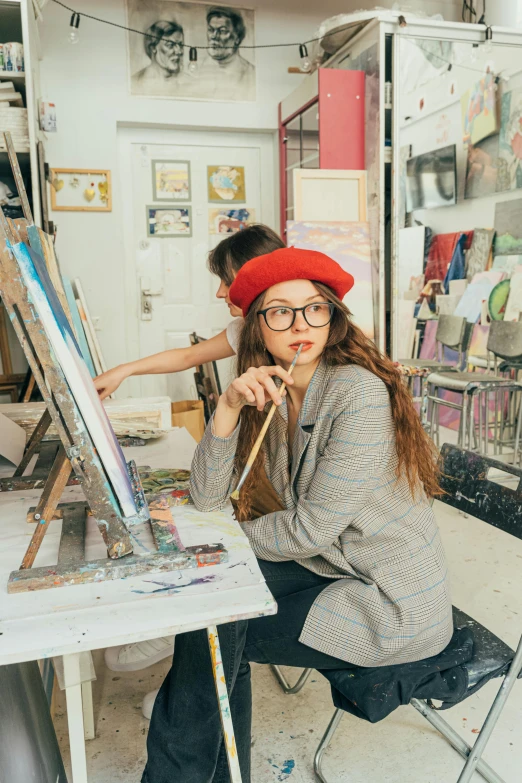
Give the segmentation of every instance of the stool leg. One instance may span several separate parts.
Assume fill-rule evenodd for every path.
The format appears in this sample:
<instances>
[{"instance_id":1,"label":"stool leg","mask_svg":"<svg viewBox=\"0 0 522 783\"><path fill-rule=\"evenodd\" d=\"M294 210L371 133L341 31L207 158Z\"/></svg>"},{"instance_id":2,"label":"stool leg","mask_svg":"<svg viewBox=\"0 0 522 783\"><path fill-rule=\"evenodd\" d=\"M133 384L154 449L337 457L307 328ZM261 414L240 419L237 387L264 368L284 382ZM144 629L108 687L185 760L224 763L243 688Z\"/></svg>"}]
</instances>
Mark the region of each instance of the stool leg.
<instances>
[{"instance_id":1,"label":"stool leg","mask_svg":"<svg viewBox=\"0 0 522 783\"><path fill-rule=\"evenodd\" d=\"M518 456L520 444L520 440L522 420L522 390L518 392L520 400L518 407L518 419L516 422L516 428L515 435L514 448L513 465L517 465L518 460ZM522 466L522 452L520 458L520 463Z\"/></svg>"},{"instance_id":2,"label":"stool leg","mask_svg":"<svg viewBox=\"0 0 522 783\"><path fill-rule=\"evenodd\" d=\"M322 771L322 761L324 753L330 743L343 715L343 711L337 708L316 751L314 758L314 771L316 775L322 783L327 783L326 779Z\"/></svg>"},{"instance_id":3,"label":"stool leg","mask_svg":"<svg viewBox=\"0 0 522 783\"><path fill-rule=\"evenodd\" d=\"M458 446L465 449L466 420L467 418L468 404L468 396L466 392L463 392L462 406L459 425Z\"/></svg>"}]
</instances>

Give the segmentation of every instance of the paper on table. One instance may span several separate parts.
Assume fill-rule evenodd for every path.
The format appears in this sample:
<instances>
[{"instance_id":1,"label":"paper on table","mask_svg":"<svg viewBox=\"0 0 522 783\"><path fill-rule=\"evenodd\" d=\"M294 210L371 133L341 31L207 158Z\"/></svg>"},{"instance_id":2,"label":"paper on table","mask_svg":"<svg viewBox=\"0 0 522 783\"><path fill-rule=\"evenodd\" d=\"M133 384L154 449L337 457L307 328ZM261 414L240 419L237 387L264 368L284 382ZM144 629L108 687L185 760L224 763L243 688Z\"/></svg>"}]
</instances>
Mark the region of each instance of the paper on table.
<instances>
[{"instance_id":1,"label":"paper on table","mask_svg":"<svg viewBox=\"0 0 522 783\"><path fill-rule=\"evenodd\" d=\"M15 465L19 464L22 458L25 449L26 441L26 435L25 430L6 416L0 413L0 455L4 457Z\"/></svg>"}]
</instances>

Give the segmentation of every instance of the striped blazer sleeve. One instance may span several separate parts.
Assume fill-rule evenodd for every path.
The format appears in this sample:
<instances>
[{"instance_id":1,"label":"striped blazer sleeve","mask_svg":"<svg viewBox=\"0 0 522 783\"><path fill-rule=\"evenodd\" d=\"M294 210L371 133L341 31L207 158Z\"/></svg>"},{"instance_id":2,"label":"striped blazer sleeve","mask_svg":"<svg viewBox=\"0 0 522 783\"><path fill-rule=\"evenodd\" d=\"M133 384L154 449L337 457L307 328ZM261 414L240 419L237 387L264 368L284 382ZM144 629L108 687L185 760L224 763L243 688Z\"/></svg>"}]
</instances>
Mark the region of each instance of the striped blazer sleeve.
<instances>
[{"instance_id":1,"label":"striped blazer sleeve","mask_svg":"<svg viewBox=\"0 0 522 783\"><path fill-rule=\"evenodd\" d=\"M347 391L334 416L326 447L316 461L314 475L308 491L300 496L295 507L275 512L243 525L255 553L261 559L276 561L306 559L324 553L339 537L368 502L370 494L382 484L383 474L388 468L390 438L394 438L389 395L383 382L375 377L369 382L367 378L355 384Z\"/></svg>"},{"instance_id":2,"label":"striped blazer sleeve","mask_svg":"<svg viewBox=\"0 0 522 783\"><path fill-rule=\"evenodd\" d=\"M240 429L240 423L228 438L221 438L213 434L213 416L207 426L203 437L196 450L191 467L190 490L191 496L198 511L210 512L222 508L229 498L234 482L233 475L234 461Z\"/></svg>"}]
</instances>

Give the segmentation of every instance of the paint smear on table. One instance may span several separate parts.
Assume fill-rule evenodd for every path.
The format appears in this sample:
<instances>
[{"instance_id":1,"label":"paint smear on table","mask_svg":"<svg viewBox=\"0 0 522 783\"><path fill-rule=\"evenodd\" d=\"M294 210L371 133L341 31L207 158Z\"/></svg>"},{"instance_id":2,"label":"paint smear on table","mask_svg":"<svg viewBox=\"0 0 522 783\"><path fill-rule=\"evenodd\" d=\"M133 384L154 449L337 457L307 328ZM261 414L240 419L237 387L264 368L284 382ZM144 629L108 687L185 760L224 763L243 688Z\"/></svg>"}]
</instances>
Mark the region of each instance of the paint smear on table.
<instances>
[{"instance_id":1,"label":"paint smear on table","mask_svg":"<svg viewBox=\"0 0 522 783\"><path fill-rule=\"evenodd\" d=\"M192 579L188 582L182 584L168 583L150 580L146 580L148 583L161 586L150 591L144 590L134 590L131 592L138 594L150 595L164 592L170 594L174 594L180 592L185 588L201 584L206 584L214 582L221 581L221 577L218 575L207 575L209 576L199 577Z\"/></svg>"}]
</instances>

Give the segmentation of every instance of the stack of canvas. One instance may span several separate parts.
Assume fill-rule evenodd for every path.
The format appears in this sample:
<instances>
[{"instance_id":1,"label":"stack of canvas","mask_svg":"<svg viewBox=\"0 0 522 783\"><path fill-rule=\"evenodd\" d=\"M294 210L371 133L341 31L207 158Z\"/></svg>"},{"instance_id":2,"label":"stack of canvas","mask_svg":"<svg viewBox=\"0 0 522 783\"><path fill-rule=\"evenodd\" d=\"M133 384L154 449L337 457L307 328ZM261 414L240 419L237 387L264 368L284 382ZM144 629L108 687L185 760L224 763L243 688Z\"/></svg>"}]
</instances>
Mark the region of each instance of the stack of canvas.
<instances>
[{"instance_id":1,"label":"stack of canvas","mask_svg":"<svg viewBox=\"0 0 522 783\"><path fill-rule=\"evenodd\" d=\"M11 106L7 108L0 108L0 128L4 131L10 131L16 152L25 152L29 151L29 140L27 110L28 109ZM3 132L0 136L0 150L4 151L6 150Z\"/></svg>"},{"instance_id":2,"label":"stack of canvas","mask_svg":"<svg viewBox=\"0 0 522 783\"><path fill-rule=\"evenodd\" d=\"M23 107L23 99L21 94L17 92L12 81L0 81L0 108L7 108L10 106Z\"/></svg>"}]
</instances>

